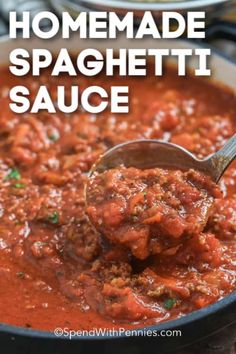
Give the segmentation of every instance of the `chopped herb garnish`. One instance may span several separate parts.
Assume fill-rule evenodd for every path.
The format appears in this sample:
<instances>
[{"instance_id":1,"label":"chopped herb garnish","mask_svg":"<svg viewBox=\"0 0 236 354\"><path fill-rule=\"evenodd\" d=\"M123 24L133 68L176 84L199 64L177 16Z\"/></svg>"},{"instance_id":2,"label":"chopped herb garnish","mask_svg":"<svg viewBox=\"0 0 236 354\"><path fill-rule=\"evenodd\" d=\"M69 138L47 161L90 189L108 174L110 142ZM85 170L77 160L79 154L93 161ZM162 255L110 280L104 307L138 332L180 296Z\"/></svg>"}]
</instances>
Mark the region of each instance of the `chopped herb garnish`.
<instances>
[{"instance_id":1,"label":"chopped herb garnish","mask_svg":"<svg viewBox=\"0 0 236 354\"><path fill-rule=\"evenodd\" d=\"M164 307L169 310L173 308L173 307L176 303L176 300L174 299L170 299L172 298L168 299L164 302Z\"/></svg>"},{"instance_id":2,"label":"chopped herb garnish","mask_svg":"<svg viewBox=\"0 0 236 354\"><path fill-rule=\"evenodd\" d=\"M17 272L16 274L18 278L24 279L25 277L25 273L23 272Z\"/></svg>"},{"instance_id":3,"label":"chopped herb garnish","mask_svg":"<svg viewBox=\"0 0 236 354\"><path fill-rule=\"evenodd\" d=\"M143 195L146 196L147 196L147 191L143 191Z\"/></svg>"},{"instance_id":4,"label":"chopped herb garnish","mask_svg":"<svg viewBox=\"0 0 236 354\"><path fill-rule=\"evenodd\" d=\"M49 139L53 142L57 141L59 138L60 137L56 134L51 134L49 137Z\"/></svg>"},{"instance_id":5,"label":"chopped herb garnish","mask_svg":"<svg viewBox=\"0 0 236 354\"><path fill-rule=\"evenodd\" d=\"M12 169L11 169L9 173L8 172L7 176L4 177L4 181L7 181L12 179L15 180L19 180L21 179L21 175L19 171L15 168L14 168Z\"/></svg>"},{"instance_id":6,"label":"chopped herb garnish","mask_svg":"<svg viewBox=\"0 0 236 354\"><path fill-rule=\"evenodd\" d=\"M59 216L57 211L54 211L48 218L49 221L53 224L57 224L59 220Z\"/></svg>"},{"instance_id":7,"label":"chopped herb garnish","mask_svg":"<svg viewBox=\"0 0 236 354\"><path fill-rule=\"evenodd\" d=\"M19 189L23 189L27 186L26 185L21 183L17 183L13 185L13 188Z\"/></svg>"}]
</instances>

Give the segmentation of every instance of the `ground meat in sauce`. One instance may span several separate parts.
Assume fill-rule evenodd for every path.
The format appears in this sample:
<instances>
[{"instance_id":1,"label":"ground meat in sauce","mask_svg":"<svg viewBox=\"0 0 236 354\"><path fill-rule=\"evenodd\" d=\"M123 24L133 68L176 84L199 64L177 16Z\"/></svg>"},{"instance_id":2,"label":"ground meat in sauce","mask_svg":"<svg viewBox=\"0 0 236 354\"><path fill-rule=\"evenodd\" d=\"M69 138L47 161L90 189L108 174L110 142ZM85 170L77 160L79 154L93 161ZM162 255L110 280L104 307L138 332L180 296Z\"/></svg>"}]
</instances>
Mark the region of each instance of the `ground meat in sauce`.
<instances>
[{"instance_id":1,"label":"ground meat in sauce","mask_svg":"<svg viewBox=\"0 0 236 354\"><path fill-rule=\"evenodd\" d=\"M59 113L51 115L43 111L37 115L16 115L10 111L8 94L10 86L21 84L20 79L11 76L6 68L2 68L0 94L0 272L1 322L28 327L53 330L56 326L78 329L100 327L139 327L179 317L215 302L236 289L236 270L235 225L236 205L235 201L236 163L232 164L221 181L223 195L217 198L210 212L209 220L205 228L196 233L180 245L163 250L160 254L141 260L136 257L122 244L114 244L98 233L89 222L86 213L84 199L84 187L88 172L101 153L118 143L141 138L158 138L180 144L201 158L218 150L235 131L236 97L232 92L197 78L177 76L175 69L167 68L162 78L155 78L150 68L147 78L128 78L116 76L107 80L103 74L93 78L50 77L47 70L35 81L31 76L24 77L24 84L30 89L32 101L40 85L47 85L52 97L56 99L56 87L61 84L66 86L68 96L71 84L79 84L82 89L91 85L103 86L106 90L112 85L128 85L130 89L130 114L112 115L108 112L97 115L90 115L81 110L71 115ZM180 225L188 229L189 225L180 219ZM133 208L141 218L134 200ZM173 235L174 230L168 227L169 233Z\"/></svg>"},{"instance_id":2,"label":"ground meat in sauce","mask_svg":"<svg viewBox=\"0 0 236 354\"><path fill-rule=\"evenodd\" d=\"M196 171L192 170L185 172L178 170L165 170L157 168L142 170L135 168L126 168L121 166L94 176L90 179L87 188L87 212L91 220L99 231L113 243L127 247L134 256L142 260L152 255L159 254L165 249L173 247L183 242L189 237L201 233L206 224L214 199L221 196L219 188L210 178Z\"/></svg>"}]
</instances>

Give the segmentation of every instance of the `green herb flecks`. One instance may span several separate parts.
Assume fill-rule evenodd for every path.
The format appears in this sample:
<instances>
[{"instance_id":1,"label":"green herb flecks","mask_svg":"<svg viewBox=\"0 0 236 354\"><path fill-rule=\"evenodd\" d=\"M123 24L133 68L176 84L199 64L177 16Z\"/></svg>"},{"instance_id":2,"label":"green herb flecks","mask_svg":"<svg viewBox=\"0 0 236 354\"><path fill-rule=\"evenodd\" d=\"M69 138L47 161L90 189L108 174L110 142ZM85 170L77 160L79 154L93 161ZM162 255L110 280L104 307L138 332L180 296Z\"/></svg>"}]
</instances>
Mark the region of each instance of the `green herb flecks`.
<instances>
[{"instance_id":1,"label":"green herb flecks","mask_svg":"<svg viewBox=\"0 0 236 354\"><path fill-rule=\"evenodd\" d=\"M13 188L19 189L23 189L26 188L26 185L22 183L17 183L13 185Z\"/></svg>"},{"instance_id":2,"label":"green herb flecks","mask_svg":"<svg viewBox=\"0 0 236 354\"><path fill-rule=\"evenodd\" d=\"M144 191L142 192L145 198L147 195L147 191Z\"/></svg>"},{"instance_id":3,"label":"green herb flecks","mask_svg":"<svg viewBox=\"0 0 236 354\"><path fill-rule=\"evenodd\" d=\"M176 300L174 299L170 299L172 298L168 299L164 302L164 307L168 310L172 309L176 303Z\"/></svg>"},{"instance_id":4,"label":"green herb flecks","mask_svg":"<svg viewBox=\"0 0 236 354\"><path fill-rule=\"evenodd\" d=\"M49 136L50 141L55 142L59 139L59 136L56 134L54 133Z\"/></svg>"},{"instance_id":5,"label":"green herb flecks","mask_svg":"<svg viewBox=\"0 0 236 354\"><path fill-rule=\"evenodd\" d=\"M55 211L50 215L49 215L48 219L50 223L55 224L57 224L59 221L59 215L57 211Z\"/></svg>"},{"instance_id":6,"label":"green herb flecks","mask_svg":"<svg viewBox=\"0 0 236 354\"><path fill-rule=\"evenodd\" d=\"M21 179L21 175L19 171L15 168L12 168L8 174L4 177L4 181L15 180L19 180Z\"/></svg>"}]
</instances>

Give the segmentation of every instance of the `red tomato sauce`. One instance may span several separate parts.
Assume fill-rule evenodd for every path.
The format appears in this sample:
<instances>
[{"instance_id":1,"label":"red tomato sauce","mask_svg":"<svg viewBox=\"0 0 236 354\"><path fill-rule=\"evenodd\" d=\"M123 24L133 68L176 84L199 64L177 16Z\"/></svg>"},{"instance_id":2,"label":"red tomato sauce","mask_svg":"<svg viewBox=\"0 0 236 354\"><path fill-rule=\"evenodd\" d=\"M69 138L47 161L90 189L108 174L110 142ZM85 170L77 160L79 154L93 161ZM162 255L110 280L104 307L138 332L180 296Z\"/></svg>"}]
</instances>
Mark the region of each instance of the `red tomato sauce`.
<instances>
[{"instance_id":1,"label":"red tomato sauce","mask_svg":"<svg viewBox=\"0 0 236 354\"><path fill-rule=\"evenodd\" d=\"M111 242L94 230L87 217L84 198L84 185L87 180L87 173L100 154L116 144L132 139L147 138L160 138L183 146L202 158L218 150L235 131L236 99L234 93L203 80L191 77L177 77L175 69L167 68L163 77L158 79L149 74L147 78L128 78L115 76L111 80L100 74L97 78L51 78L46 71L37 81L28 75L23 83L30 89L32 101L40 85L45 83L56 100L56 87L60 84L70 88L71 84L77 84L84 88L92 84L107 88L117 84L130 86L130 114L111 115L108 111L97 116L85 113L82 109L71 115L59 113L53 115L43 112L37 115L16 115L10 111L8 95L10 86L19 84L20 79L11 77L6 68L1 68L0 106L0 304L1 322L16 325L52 331L55 327L67 327L77 329L90 329L96 327L138 327L177 318L215 302L234 291L236 287L236 186L236 163L232 164L219 184L224 195L218 196L211 209L209 219L205 227L177 246L158 252L148 252L147 257L140 257L124 245Z\"/></svg>"},{"instance_id":2,"label":"red tomato sauce","mask_svg":"<svg viewBox=\"0 0 236 354\"><path fill-rule=\"evenodd\" d=\"M120 166L91 177L88 184L87 193L87 212L91 220L98 230L113 243L127 247L136 258L143 260L152 255L159 254L165 250L181 244L188 238L202 232L206 224L214 199L222 197L219 188L210 178L194 170L185 171L155 168L141 170L136 168Z\"/></svg>"}]
</instances>

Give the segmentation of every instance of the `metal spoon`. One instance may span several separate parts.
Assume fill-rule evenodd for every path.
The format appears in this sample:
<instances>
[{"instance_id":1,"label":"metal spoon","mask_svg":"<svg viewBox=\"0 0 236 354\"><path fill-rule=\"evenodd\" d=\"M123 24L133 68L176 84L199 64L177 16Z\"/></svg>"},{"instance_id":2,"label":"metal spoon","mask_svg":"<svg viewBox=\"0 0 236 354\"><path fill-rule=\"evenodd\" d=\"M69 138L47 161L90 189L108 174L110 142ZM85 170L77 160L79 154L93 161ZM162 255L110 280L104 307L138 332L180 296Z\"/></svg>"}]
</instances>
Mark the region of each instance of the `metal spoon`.
<instances>
[{"instance_id":1,"label":"metal spoon","mask_svg":"<svg viewBox=\"0 0 236 354\"><path fill-rule=\"evenodd\" d=\"M142 140L130 141L116 146L108 151L103 155L99 159L92 168L89 174L88 184L85 187L85 197L86 205L89 206L92 199L92 189L89 185L90 180L93 176L106 171L107 170L121 166L130 167L135 167L141 169L159 168L185 170L193 169L209 176L213 182L217 183L221 177L225 170L236 156L236 134L234 134L219 151L203 160L197 159L195 156L185 149L177 145L157 140ZM176 239L169 240L169 244L163 246L163 240L160 240L162 246L162 250L175 246L182 243L185 236L183 233L184 238L180 237ZM99 231L104 235L104 231L100 224L94 224L90 216L89 217L91 222L95 227ZM202 223L203 227L206 223L208 213L206 213Z\"/></svg>"},{"instance_id":2,"label":"metal spoon","mask_svg":"<svg viewBox=\"0 0 236 354\"><path fill-rule=\"evenodd\" d=\"M105 171L122 165L126 167L135 167L141 169L146 169L158 167L162 168L186 170L193 169L211 177L212 180L217 183L227 168L236 156L236 134L234 134L219 151L203 160L198 159L191 153L187 150L177 145L159 140L146 139L130 141L118 145L110 149L100 157L100 158L93 166L89 174L89 178L95 173L101 173ZM87 198L87 191L86 193L86 200Z\"/></svg>"}]
</instances>

